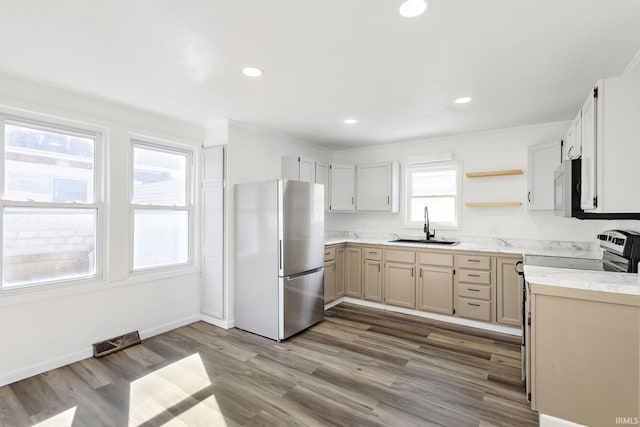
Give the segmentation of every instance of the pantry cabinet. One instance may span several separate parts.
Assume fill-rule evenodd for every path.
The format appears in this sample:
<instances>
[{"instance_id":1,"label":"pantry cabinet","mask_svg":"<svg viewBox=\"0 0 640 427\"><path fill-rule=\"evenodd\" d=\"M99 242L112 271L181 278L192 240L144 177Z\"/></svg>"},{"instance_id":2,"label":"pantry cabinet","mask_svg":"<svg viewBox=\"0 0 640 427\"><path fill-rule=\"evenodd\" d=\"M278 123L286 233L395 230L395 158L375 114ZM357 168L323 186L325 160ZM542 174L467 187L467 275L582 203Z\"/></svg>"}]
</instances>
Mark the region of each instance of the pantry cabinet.
<instances>
[{"instance_id":1,"label":"pantry cabinet","mask_svg":"<svg viewBox=\"0 0 640 427\"><path fill-rule=\"evenodd\" d=\"M332 211L355 211L355 167L352 165L330 164L330 183L331 187L330 194L330 202L329 209Z\"/></svg>"}]
</instances>

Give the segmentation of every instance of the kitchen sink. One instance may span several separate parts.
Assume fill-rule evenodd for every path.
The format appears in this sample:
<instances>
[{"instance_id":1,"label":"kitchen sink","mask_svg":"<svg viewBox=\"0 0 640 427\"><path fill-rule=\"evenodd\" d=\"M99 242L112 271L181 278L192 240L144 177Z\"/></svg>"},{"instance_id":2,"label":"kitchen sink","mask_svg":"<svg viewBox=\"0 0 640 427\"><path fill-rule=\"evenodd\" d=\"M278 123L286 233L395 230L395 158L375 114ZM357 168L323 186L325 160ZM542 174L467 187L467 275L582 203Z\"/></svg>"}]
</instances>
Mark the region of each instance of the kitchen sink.
<instances>
[{"instance_id":1,"label":"kitchen sink","mask_svg":"<svg viewBox=\"0 0 640 427\"><path fill-rule=\"evenodd\" d=\"M428 240L420 239L396 239L398 240L393 240L390 242L405 243L416 243L427 244L450 245L454 245L460 243L456 241L436 240L432 239Z\"/></svg>"}]
</instances>

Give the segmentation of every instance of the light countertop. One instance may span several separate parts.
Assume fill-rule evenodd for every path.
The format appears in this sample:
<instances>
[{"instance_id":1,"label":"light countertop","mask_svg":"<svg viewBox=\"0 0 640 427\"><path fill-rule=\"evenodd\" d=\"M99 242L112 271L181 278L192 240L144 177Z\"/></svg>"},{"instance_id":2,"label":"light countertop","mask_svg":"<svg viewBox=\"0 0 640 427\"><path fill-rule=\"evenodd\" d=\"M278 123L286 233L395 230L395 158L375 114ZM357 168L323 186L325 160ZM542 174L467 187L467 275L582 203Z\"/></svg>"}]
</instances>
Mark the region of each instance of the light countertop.
<instances>
[{"instance_id":1,"label":"light countertop","mask_svg":"<svg viewBox=\"0 0 640 427\"><path fill-rule=\"evenodd\" d=\"M552 242L540 241L516 242L512 243L501 239L493 239L482 242L461 242L455 245L389 242L394 238L364 238L342 237L330 237L325 240L325 245L329 245L345 243L380 245L384 245L394 247L415 248L444 250L463 251L470 251L524 255L536 255L566 257L593 259L601 259L602 253L599 248L586 245L576 244L569 242Z\"/></svg>"},{"instance_id":2,"label":"light countertop","mask_svg":"<svg viewBox=\"0 0 640 427\"><path fill-rule=\"evenodd\" d=\"M531 284L534 284L584 290L623 294L630 295L640 295L640 285L638 274L603 271L595 271L525 265L524 269L526 281Z\"/></svg>"}]
</instances>

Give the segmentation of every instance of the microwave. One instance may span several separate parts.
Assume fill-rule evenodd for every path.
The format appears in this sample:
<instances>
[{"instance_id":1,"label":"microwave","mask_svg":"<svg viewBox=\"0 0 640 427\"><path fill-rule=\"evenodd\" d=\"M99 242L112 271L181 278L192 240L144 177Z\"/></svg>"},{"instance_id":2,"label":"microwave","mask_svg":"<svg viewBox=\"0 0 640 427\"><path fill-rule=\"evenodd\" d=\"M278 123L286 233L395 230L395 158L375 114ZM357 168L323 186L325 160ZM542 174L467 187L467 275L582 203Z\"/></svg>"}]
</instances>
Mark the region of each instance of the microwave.
<instances>
[{"instance_id":1,"label":"microwave","mask_svg":"<svg viewBox=\"0 0 640 427\"><path fill-rule=\"evenodd\" d=\"M635 220L640 219L640 213L596 213L586 212L580 208L581 192L581 159L565 160L554 172L554 210L556 215L566 217L571 217L584 220L595 219L624 219Z\"/></svg>"}]
</instances>

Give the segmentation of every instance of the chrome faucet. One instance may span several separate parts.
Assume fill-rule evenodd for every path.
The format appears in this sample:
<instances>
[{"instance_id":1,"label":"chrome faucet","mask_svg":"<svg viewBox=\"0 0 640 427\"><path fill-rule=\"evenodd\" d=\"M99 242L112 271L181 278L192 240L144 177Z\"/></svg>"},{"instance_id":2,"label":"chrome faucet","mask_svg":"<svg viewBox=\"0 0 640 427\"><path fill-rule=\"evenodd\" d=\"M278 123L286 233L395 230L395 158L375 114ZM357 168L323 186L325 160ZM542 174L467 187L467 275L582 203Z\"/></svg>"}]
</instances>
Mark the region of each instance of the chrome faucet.
<instances>
[{"instance_id":1,"label":"chrome faucet","mask_svg":"<svg viewBox=\"0 0 640 427\"><path fill-rule=\"evenodd\" d=\"M433 233L430 233L429 229L430 229L429 219L428 208L425 204L424 223L424 231L426 235L426 239L427 241L435 237L435 229Z\"/></svg>"}]
</instances>

